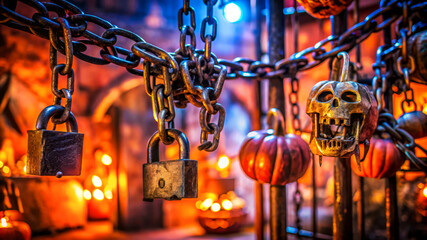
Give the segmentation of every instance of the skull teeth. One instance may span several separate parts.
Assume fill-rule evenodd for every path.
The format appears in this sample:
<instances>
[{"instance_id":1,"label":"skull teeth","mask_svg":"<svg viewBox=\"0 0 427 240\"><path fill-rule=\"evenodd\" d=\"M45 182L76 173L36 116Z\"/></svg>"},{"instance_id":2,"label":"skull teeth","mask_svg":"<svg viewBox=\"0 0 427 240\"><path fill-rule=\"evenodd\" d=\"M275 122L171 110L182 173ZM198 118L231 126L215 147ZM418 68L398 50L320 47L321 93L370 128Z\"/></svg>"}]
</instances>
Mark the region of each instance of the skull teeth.
<instances>
[{"instance_id":1,"label":"skull teeth","mask_svg":"<svg viewBox=\"0 0 427 240\"><path fill-rule=\"evenodd\" d=\"M346 126L350 126L350 120L348 119L340 119L328 118L324 117L326 118L322 118L319 122L324 125L334 125L341 126L345 125Z\"/></svg>"}]
</instances>

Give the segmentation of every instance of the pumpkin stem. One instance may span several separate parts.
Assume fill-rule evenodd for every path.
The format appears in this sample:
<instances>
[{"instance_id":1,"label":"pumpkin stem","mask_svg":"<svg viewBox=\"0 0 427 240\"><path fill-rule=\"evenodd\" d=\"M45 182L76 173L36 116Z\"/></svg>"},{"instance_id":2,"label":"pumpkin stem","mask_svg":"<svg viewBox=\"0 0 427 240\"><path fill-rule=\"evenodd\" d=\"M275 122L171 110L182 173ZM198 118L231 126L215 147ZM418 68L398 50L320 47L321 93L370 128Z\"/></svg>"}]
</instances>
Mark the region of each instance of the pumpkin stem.
<instances>
[{"instance_id":1,"label":"pumpkin stem","mask_svg":"<svg viewBox=\"0 0 427 240\"><path fill-rule=\"evenodd\" d=\"M267 116L267 122L269 126L269 128L274 130L274 135L281 136L285 135L286 131L285 125L285 121L283 115L278 108L271 108L268 113Z\"/></svg>"},{"instance_id":2,"label":"pumpkin stem","mask_svg":"<svg viewBox=\"0 0 427 240\"><path fill-rule=\"evenodd\" d=\"M343 82L348 81L349 63L349 56L347 52L340 52L334 60L332 73L331 74L331 80L333 81L337 81L339 76L339 82ZM339 71L340 69L341 67L341 71ZM338 61L341 60L342 58L342 61ZM341 74L340 75L340 76L337 75Z\"/></svg>"}]
</instances>

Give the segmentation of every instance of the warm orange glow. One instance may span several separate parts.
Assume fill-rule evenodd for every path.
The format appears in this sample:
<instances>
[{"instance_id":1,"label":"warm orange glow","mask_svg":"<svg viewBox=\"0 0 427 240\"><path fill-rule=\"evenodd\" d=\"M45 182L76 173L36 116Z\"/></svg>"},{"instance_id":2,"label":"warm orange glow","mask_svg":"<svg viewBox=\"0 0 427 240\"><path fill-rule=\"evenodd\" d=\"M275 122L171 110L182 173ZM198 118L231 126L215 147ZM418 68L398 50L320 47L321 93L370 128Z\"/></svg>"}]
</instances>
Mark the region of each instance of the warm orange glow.
<instances>
[{"instance_id":1,"label":"warm orange glow","mask_svg":"<svg viewBox=\"0 0 427 240\"><path fill-rule=\"evenodd\" d=\"M221 156L223 157L220 157L217 164L219 169L224 169L228 167L230 163L230 159L226 156Z\"/></svg>"},{"instance_id":2,"label":"warm orange glow","mask_svg":"<svg viewBox=\"0 0 427 240\"><path fill-rule=\"evenodd\" d=\"M4 165L4 164L1 160L0 162L0 167L1 169Z\"/></svg>"},{"instance_id":3,"label":"warm orange glow","mask_svg":"<svg viewBox=\"0 0 427 240\"><path fill-rule=\"evenodd\" d=\"M109 166L107 165L111 165L112 161L112 158L107 154L103 154L102 158L102 162L103 164Z\"/></svg>"},{"instance_id":4,"label":"warm orange glow","mask_svg":"<svg viewBox=\"0 0 427 240\"><path fill-rule=\"evenodd\" d=\"M92 178L92 182L95 187L101 187L102 185L102 181L99 176L94 175Z\"/></svg>"},{"instance_id":5,"label":"warm orange glow","mask_svg":"<svg viewBox=\"0 0 427 240\"><path fill-rule=\"evenodd\" d=\"M232 209L233 205L231 201L227 199L226 199L222 201L222 207L226 210L228 211Z\"/></svg>"},{"instance_id":6,"label":"warm orange glow","mask_svg":"<svg viewBox=\"0 0 427 240\"><path fill-rule=\"evenodd\" d=\"M103 200L104 198L104 194L101 190L97 189L93 191L93 197L98 200Z\"/></svg>"},{"instance_id":7,"label":"warm orange glow","mask_svg":"<svg viewBox=\"0 0 427 240\"><path fill-rule=\"evenodd\" d=\"M8 166L4 166L2 170L3 170L3 173L8 174L10 173L10 168Z\"/></svg>"},{"instance_id":8,"label":"warm orange glow","mask_svg":"<svg viewBox=\"0 0 427 240\"><path fill-rule=\"evenodd\" d=\"M106 199L110 199L110 201L113 197L112 191L110 190L105 190L104 194Z\"/></svg>"},{"instance_id":9,"label":"warm orange glow","mask_svg":"<svg viewBox=\"0 0 427 240\"><path fill-rule=\"evenodd\" d=\"M423 190L423 194L425 198L426 197L427 199L427 186L425 186Z\"/></svg>"},{"instance_id":10,"label":"warm orange glow","mask_svg":"<svg viewBox=\"0 0 427 240\"><path fill-rule=\"evenodd\" d=\"M204 211L208 210L211 206L213 202L213 200L209 198L207 199L206 199L201 203L200 208L200 209Z\"/></svg>"},{"instance_id":11,"label":"warm orange glow","mask_svg":"<svg viewBox=\"0 0 427 240\"><path fill-rule=\"evenodd\" d=\"M27 173L27 166L25 164L24 168L24 172Z\"/></svg>"},{"instance_id":12,"label":"warm orange glow","mask_svg":"<svg viewBox=\"0 0 427 240\"><path fill-rule=\"evenodd\" d=\"M7 227L7 221L6 217L2 217L4 218L1 218L1 227Z\"/></svg>"},{"instance_id":13,"label":"warm orange glow","mask_svg":"<svg viewBox=\"0 0 427 240\"><path fill-rule=\"evenodd\" d=\"M86 189L86 191L85 189L83 195L86 200L90 200L92 197L92 196L89 190Z\"/></svg>"},{"instance_id":14,"label":"warm orange glow","mask_svg":"<svg viewBox=\"0 0 427 240\"><path fill-rule=\"evenodd\" d=\"M427 115L427 104L424 104L423 109L423 113Z\"/></svg>"},{"instance_id":15,"label":"warm orange glow","mask_svg":"<svg viewBox=\"0 0 427 240\"><path fill-rule=\"evenodd\" d=\"M213 204L212 205L211 209L213 212L217 212L221 210L220 209L221 207L219 203L215 203Z\"/></svg>"}]
</instances>

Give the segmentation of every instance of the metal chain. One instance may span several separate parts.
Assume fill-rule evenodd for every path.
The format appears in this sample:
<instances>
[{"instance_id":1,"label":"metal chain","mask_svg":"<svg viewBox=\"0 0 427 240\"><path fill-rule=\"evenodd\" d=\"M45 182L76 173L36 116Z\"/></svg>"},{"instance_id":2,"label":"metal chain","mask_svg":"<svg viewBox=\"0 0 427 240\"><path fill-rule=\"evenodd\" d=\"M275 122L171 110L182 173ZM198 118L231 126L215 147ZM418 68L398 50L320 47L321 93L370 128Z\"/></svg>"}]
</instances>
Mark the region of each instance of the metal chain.
<instances>
[{"instance_id":1,"label":"metal chain","mask_svg":"<svg viewBox=\"0 0 427 240\"><path fill-rule=\"evenodd\" d=\"M61 17L52 19L57 22L58 22L62 30L64 42L64 48L60 49L65 53L65 64L57 64L57 52L60 48L58 44L61 41L59 37L57 32L52 29L49 30L50 46L50 67L52 71L51 84L51 90L54 96L53 104L57 105L61 105L62 99L65 99L65 103L64 110L60 117L54 116L51 120L54 124L53 129L56 129L56 125L59 124L65 123L68 119L71 112L72 96L74 92L74 72L72 68L73 60L73 48L70 30L70 27L67 20ZM59 75L67 76L67 88L58 89L59 83Z\"/></svg>"},{"instance_id":2,"label":"metal chain","mask_svg":"<svg viewBox=\"0 0 427 240\"><path fill-rule=\"evenodd\" d=\"M404 153L405 157L409 160L416 166L423 171L427 172L427 163L417 157L414 152L415 148L418 148L426 154L427 152L424 148L415 143L414 138L408 133L404 130L398 127L397 122L393 115L389 113L380 113L376 133L381 137L385 132L388 136L387 137L391 138L394 143L399 150Z\"/></svg>"},{"instance_id":3,"label":"metal chain","mask_svg":"<svg viewBox=\"0 0 427 240\"><path fill-rule=\"evenodd\" d=\"M163 83L164 87L157 87L155 99L159 110L154 114L156 119L160 119L159 128L173 127L173 104L177 107L185 107L189 102L201 108L201 114L206 114L203 118L211 120L207 114L211 116L219 113L218 123L201 122L202 129L200 149L213 150L217 147L217 139L222 128L221 123L225 113L217 102L225 80L239 77L258 80L275 77L291 77L294 68L296 72L311 69L342 51L348 51L374 33L380 31L389 26L403 15L409 17L401 25L409 24L413 15L423 11L427 7L427 2L419 0L412 0L406 5L402 4L403 0L395 0L369 14L363 21L355 25L340 36L330 36L311 47L294 54L289 58L282 59L274 64L266 64L249 59L237 58L232 61L224 60L218 60L211 50L211 42L216 38L217 30L217 23L213 15L213 7L218 0L204 0L207 7L207 17L202 21L201 30L201 37L205 44L205 50L196 50L196 41L194 33L196 26L194 9L190 5L189 0L183 0L183 6L178 12L178 28L181 32L180 39L180 47L175 52L169 53L147 42L135 33L118 27L105 20L93 15L86 14L76 6L64 0L52 0L52 2L42 2L35 0L14 0L8 1L0 0L0 23L7 26L30 33L49 40L57 51L67 56L73 55L80 59L95 64L102 65L112 63L126 68L130 73L144 77L147 93L151 94L156 85ZM34 14L29 17L14 11L18 1L34 9ZM117 46L117 37L125 38L135 42L128 51L125 47ZM88 24L93 24L105 29L104 34L98 35L87 30ZM91 56L86 53L88 46L96 46L100 48L100 56ZM62 24L51 15L57 16L66 20L69 26L69 30L65 30ZM410 71L412 65L402 59L402 74L405 66ZM184 24L184 17L189 15L190 25ZM61 34L67 35L63 42L57 37ZM212 26L211 34L206 33L207 25ZM59 70L64 73L68 71L67 65ZM65 46L68 41L68 46L72 46L72 53L66 53L70 48ZM389 18L380 20L384 14L389 14ZM207 140L209 134L213 134L213 141ZM65 96L61 89L55 93ZM185 43L188 35L190 39L190 44ZM325 47L330 44L329 52ZM137 68L142 63L143 69ZM336 47L330 43L337 42ZM166 136L162 140L168 141ZM162 78L163 82L157 83Z\"/></svg>"}]
</instances>

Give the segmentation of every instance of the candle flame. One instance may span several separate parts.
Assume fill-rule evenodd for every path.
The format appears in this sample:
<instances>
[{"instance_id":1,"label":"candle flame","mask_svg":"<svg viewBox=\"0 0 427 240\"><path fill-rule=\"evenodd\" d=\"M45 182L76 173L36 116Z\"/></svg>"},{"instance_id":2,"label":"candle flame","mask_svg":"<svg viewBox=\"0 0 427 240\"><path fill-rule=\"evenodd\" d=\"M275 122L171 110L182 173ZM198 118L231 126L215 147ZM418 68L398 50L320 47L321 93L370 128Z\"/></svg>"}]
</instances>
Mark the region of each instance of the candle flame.
<instances>
[{"instance_id":1,"label":"candle flame","mask_svg":"<svg viewBox=\"0 0 427 240\"><path fill-rule=\"evenodd\" d=\"M7 227L7 221L5 217L4 217L2 218L1 219L1 226L3 227Z\"/></svg>"},{"instance_id":2,"label":"candle flame","mask_svg":"<svg viewBox=\"0 0 427 240\"><path fill-rule=\"evenodd\" d=\"M110 200L113 198L113 195L111 190L105 190L104 195L106 196L104 197Z\"/></svg>"},{"instance_id":3,"label":"candle flame","mask_svg":"<svg viewBox=\"0 0 427 240\"><path fill-rule=\"evenodd\" d=\"M99 176L94 175L92 178L92 182L95 187L101 187L102 185L102 181Z\"/></svg>"},{"instance_id":4,"label":"candle flame","mask_svg":"<svg viewBox=\"0 0 427 240\"><path fill-rule=\"evenodd\" d=\"M230 159L226 156L221 156L218 161L217 164L219 169L224 169L228 167L230 163Z\"/></svg>"},{"instance_id":5,"label":"candle flame","mask_svg":"<svg viewBox=\"0 0 427 240\"><path fill-rule=\"evenodd\" d=\"M103 200L104 198L104 194L101 190L97 189L93 191L93 197L98 200Z\"/></svg>"},{"instance_id":6,"label":"candle flame","mask_svg":"<svg viewBox=\"0 0 427 240\"><path fill-rule=\"evenodd\" d=\"M111 155L110 157L108 154L103 154L102 158L102 162L103 164L109 166L107 165L111 165L112 161Z\"/></svg>"},{"instance_id":7,"label":"candle flame","mask_svg":"<svg viewBox=\"0 0 427 240\"><path fill-rule=\"evenodd\" d=\"M86 191L85 189L83 195L86 200L90 200L92 196L91 195L90 191L86 189Z\"/></svg>"},{"instance_id":8,"label":"candle flame","mask_svg":"<svg viewBox=\"0 0 427 240\"><path fill-rule=\"evenodd\" d=\"M225 210L230 211L232 209L233 205L231 201L227 199L226 199L222 201L222 206Z\"/></svg>"},{"instance_id":9,"label":"candle flame","mask_svg":"<svg viewBox=\"0 0 427 240\"><path fill-rule=\"evenodd\" d=\"M423 194L425 198L426 197L427 199L427 186L425 186L423 190Z\"/></svg>"},{"instance_id":10,"label":"candle flame","mask_svg":"<svg viewBox=\"0 0 427 240\"><path fill-rule=\"evenodd\" d=\"M423 109L423 113L427 115L427 102L425 105L424 103Z\"/></svg>"},{"instance_id":11,"label":"candle flame","mask_svg":"<svg viewBox=\"0 0 427 240\"><path fill-rule=\"evenodd\" d=\"M212 203L211 209L213 212L217 212L220 211L221 207L219 203L214 203L213 205Z\"/></svg>"}]
</instances>

